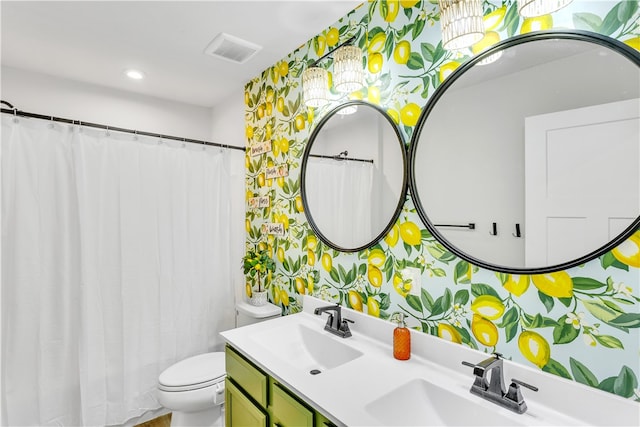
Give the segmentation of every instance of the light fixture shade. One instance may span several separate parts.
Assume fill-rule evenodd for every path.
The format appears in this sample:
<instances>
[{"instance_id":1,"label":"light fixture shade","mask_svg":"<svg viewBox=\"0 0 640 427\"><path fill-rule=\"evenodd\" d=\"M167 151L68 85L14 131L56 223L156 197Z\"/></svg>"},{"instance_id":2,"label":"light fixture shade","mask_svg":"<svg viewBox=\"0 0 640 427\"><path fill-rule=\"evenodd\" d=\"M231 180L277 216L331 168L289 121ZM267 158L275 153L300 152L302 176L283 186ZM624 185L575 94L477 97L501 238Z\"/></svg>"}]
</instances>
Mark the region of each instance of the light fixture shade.
<instances>
[{"instance_id":1,"label":"light fixture shade","mask_svg":"<svg viewBox=\"0 0 640 427\"><path fill-rule=\"evenodd\" d=\"M333 80L335 89L339 92L344 93L349 93L363 88L364 72L362 62L363 54L361 49L356 46L347 45L339 48L334 54L333 73Z\"/></svg>"},{"instance_id":2,"label":"light fixture shade","mask_svg":"<svg viewBox=\"0 0 640 427\"><path fill-rule=\"evenodd\" d=\"M304 70L302 77L304 102L306 106L315 108L323 106L329 102L328 97L328 73L325 69L318 67L311 67Z\"/></svg>"},{"instance_id":3,"label":"light fixture shade","mask_svg":"<svg viewBox=\"0 0 640 427\"><path fill-rule=\"evenodd\" d=\"M442 39L443 47L448 50L459 50L470 46L476 43L484 37L484 30L482 0L438 0L441 13L440 18L442 29Z\"/></svg>"},{"instance_id":4,"label":"light fixture shade","mask_svg":"<svg viewBox=\"0 0 640 427\"><path fill-rule=\"evenodd\" d=\"M343 115L343 116L352 114L356 113L358 108L357 105L351 105L349 106L343 107L339 110L337 112L338 115Z\"/></svg>"},{"instance_id":5,"label":"light fixture shade","mask_svg":"<svg viewBox=\"0 0 640 427\"><path fill-rule=\"evenodd\" d=\"M574 0L518 0L518 13L525 18L529 18L548 14L556 11L570 4Z\"/></svg>"}]
</instances>

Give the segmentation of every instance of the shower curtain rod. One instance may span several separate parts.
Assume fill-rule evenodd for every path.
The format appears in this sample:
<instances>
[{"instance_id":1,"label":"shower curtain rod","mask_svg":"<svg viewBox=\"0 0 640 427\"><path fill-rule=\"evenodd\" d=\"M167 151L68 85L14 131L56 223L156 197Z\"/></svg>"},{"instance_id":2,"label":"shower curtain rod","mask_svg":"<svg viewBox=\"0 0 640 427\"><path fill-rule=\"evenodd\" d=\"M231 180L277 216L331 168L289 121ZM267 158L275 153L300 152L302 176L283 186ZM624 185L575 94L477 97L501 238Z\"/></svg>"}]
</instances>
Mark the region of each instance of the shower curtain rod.
<instances>
[{"instance_id":1,"label":"shower curtain rod","mask_svg":"<svg viewBox=\"0 0 640 427\"><path fill-rule=\"evenodd\" d=\"M345 160L359 162L370 163L374 164L374 160L370 159L366 159L352 158L340 155L333 155L335 156L325 155L309 154L309 157L321 158L337 160L337 161L341 161Z\"/></svg>"},{"instance_id":2,"label":"shower curtain rod","mask_svg":"<svg viewBox=\"0 0 640 427\"><path fill-rule=\"evenodd\" d=\"M7 101L0 100L0 102L10 108L1 108L1 113L11 114L15 116L34 118L75 125L91 127L110 131L114 131L158 138L198 144L236 150L246 151L244 147L240 147L232 145L222 144L206 141L161 134L104 125L100 124L45 115L27 112L19 110Z\"/></svg>"}]
</instances>

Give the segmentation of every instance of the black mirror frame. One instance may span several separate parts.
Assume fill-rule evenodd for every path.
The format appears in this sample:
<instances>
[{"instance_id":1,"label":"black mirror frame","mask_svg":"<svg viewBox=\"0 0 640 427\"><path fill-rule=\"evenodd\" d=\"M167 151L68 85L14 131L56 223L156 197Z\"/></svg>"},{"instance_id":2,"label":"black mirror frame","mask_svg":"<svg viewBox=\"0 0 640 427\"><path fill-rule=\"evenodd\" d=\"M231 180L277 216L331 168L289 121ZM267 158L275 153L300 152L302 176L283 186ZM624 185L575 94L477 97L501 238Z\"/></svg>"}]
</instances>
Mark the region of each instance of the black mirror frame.
<instances>
[{"instance_id":1,"label":"black mirror frame","mask_svg":"<svg viewBox=\"0 0 640 427\"><path fill-rule=\"evenodd\" d=\"M418 140L430 113L435 107L438 101L455 81L479 62L499 51L521 44L541 40L559 39L570 40L577 40L597 44L608 48L628 59L640 68L640 53L632 48L619 41L603 35L586 31L575 30L573 31L539 31L513 37L502 41L464 63L448 76L432 95L419 118L411 140L409 152L409 173L410 177L409 190L419 217L433 237L447 249L460 258L476 266L500 273L519 274L542 274L560 271L581 265L598 257L608 252L629 238L640 226L640 215L619 235L601 247L585 255L573 260L550 266L530 268L516 268L489 263L472 256L461 250L447 240L437 229L429 219L417 192L417 185L415 177L416 163L416 149Z\"/></svg>"},{"instance_id":2,"label":"black mirror frame","mask_svg":"<svg viewBox=\"0 0 640 427\"><path fill-rule=\"evenodd\" d=\"M406 200L406 196L408 185L408 161L407 148L401 133L397 125L393 120L381 107L364 101L356 100L351 100L343 103L330 110L317 124L311 133L308 139L307 144L303 153L300 176L301 183L300 190L304 208L304 213L311 228L317 237L325 244L333 249L343 252L356 252L367 249L375 244L383 238L393 227L400 215ZM308 161L313 144L318 134L325 124L342 109L351 106L361 106L374 109L386 119L394 130L401 152L403 165L402 166L403 173L401 190L397 206L391 218L385 228L369 242L361 246L353 248L345 248L329 240L318 227L308 209L308 203L305 178Z\"/></svg>"}]
</instances>

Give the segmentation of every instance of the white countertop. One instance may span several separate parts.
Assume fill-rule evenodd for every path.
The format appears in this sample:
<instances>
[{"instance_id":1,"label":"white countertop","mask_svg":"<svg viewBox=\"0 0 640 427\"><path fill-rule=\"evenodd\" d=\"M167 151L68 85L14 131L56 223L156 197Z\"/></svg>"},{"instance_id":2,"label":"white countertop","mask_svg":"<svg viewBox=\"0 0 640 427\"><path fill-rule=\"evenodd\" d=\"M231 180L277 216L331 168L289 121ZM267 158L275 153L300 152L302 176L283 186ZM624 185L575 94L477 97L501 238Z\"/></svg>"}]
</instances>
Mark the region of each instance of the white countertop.
<instances>
[{"instance_id":1,"label":"white countertop","mask_svg":"<svg viewBox=\"0 0 640 427\"><path fill-rule=\"evenodd\" d=\"M538 393L523 388L522 392L529 411L520 415L469 393L474 377L471 368L461 365L463 360L476 363L487 358L487 354L422 333L412 330L412 354L410 360L400 361L392 357L392 338L393 324L343 307L343 316L356 321L350 325L352 337L341 338L323 330L327 315L315 316L312 311L317 307L331 305L324 301L305 295L303 312L223 332L225 340L276 379L338 425L357 426L389 425L389 420L382 420L378 411L386 404L390 405L389 410L399 411L397 425L407 425L407 419L425 418L424 425L440 425L447 422L440 420L434 412L451 411L442 419L451 421L452 425L541 425L635 425L640 425L640 404L599 390L518 364L504 360L504 376L507 387L512 377L539 387ZM315 375L311 375L305 359L296 353L295 334L289 334L296 328L318 332L325 344L333 344L327 338L362 353L359 357ZM431 399L433 417L421 413L427 405L421 405L421 385L432 383L445 390L435 399ZM404 388L414 394L395 403L393 390ZM459 417L449 417L457 411L465 421L473 416L473 411L483 414L468 424ZM486 410L499 417L499 421L485 417Z\"/></svg>"}]
</instances>

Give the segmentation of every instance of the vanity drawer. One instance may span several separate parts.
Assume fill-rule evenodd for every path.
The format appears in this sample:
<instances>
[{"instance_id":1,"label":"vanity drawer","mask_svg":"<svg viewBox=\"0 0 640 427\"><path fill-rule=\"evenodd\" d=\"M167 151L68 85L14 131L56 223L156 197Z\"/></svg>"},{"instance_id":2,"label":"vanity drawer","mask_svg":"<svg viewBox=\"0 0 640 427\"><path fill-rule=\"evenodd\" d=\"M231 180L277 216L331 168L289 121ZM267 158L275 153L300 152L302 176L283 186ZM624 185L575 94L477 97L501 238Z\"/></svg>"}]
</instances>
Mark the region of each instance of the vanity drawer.
<instances>
[{"instance_id":1,"label":"vanity drawer","mask_svg":"<svg viewBox=\"0 0 640 427\"><path fill-rule=\"evenodd\" d=\"M270 409L272 425L280 427L314 427L314 412L291 395L286 389L276 382L272 380L271 387L271 404Z\"/></svg>"},{"instance_id":2,"label":"vanity drawer","mask_svg":"<svg viewBox=\"0 0 640 427\"><path fill-rule=\"evenodd\" d=\"M231 347L227 345L225 359L227 375L247 393L252 398L263 407L267 407L268 376L260 370Z\"/></svg>"}]
</instances>

